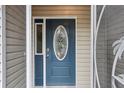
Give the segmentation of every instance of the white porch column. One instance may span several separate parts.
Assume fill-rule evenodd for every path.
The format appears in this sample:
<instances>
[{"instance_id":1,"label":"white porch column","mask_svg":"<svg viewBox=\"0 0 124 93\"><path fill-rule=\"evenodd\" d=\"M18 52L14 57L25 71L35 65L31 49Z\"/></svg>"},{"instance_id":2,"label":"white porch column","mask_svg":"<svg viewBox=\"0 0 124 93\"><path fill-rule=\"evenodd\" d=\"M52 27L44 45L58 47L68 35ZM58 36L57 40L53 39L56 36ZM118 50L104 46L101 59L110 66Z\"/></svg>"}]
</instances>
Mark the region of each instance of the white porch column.
<instances>
[{"instance_id":1,"label":"white porch column","mask_svg":"<svg viewBox=\"0 0 124 93\"><path fill-rule=\"evenodd\" d=\"M32 41L32 36L31 31L32 33L31 26L31 14L32 16L31 9L31 5L27 5L26 8L26 70L27 72L26 73L27 77L26 75L27 88L31 88L33 83L31 82L33 81L32 78L33 77L32 72L33 74L32 67L33 67L32 64L33 59L32 58L32 44L31 39Z\"/></svg>"}]
</instances>

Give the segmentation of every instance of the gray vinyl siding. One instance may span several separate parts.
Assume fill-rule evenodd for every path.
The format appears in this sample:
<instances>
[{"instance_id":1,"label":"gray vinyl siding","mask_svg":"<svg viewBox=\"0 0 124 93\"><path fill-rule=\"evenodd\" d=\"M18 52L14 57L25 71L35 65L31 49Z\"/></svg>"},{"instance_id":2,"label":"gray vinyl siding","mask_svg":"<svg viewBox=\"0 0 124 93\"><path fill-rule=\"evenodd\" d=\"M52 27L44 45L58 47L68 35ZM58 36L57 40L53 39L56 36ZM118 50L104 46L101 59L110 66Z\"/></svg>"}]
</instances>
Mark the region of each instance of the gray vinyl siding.
<instances>
[{"instance_id":1,"label":"gray vinyl siding","mask_svg":"<svg viewBox=\"0 0 124 93\"><path fill-rule=\"evenodd\" d=\"M59 6L57 5L53 6L32 6L32 14L35 18L35 16L48 17L57 17L55 16L60 17L65 16L65 17L69 16L67 17L76 16L77 18L77 27L76 31L77 35L77 60L76 65L77 63L76 70L77 80L76 84L77 82L77 87L84 87L82 88L87 87L85 88L90 87L91 78L90 73L90 43L91 42L90 39L90 32L91 34L90 25L90 16L91 18L90 14L91 10L90 12L90 6L86 5L88 6L83 5L81 6L66 6L68 5L63 6L59 5Z\"/></svg>"},{"instance_id":2,"label":"gray vinyl siding","mask_svg":"<svg viewBox=\"0 0 124 93\"><path fill-rule=\"evenodd\" d=\"M26 47L26 7L24 6L12 6L14 5L10 6L8 6L10 5L6 6L6 87L13 88L18 87L18 88L22 87L26 87L26 59L25 55Z\"/></svg>"},{"instance_id":3,"label":"gray vinyl siding","mask_svg":"<svg viewBox=\"0 0 124 93\"><path fill-rule=\"evenodd\" d=\"M106 25L106 19L105 21L106 17L106 16L105 12L107 11L105 11L101 20L99 30L97 37L96 50L96 55L97 69L100 83L101 87L107 87L107 40ZM100 15L101 9L102 11L102 6L97 6L97 22L98 20Z\"/></svg>"},{"instance_id":4,"label":"gray vinyl siding","mask_svg":"<svg viewBox=\"0 0 124 93\"><path fill-rule=\"evenodd\" d=\"M111 77L112 67L115 55L114 57L113 52L112 43L117 40L121 38L120 37L124 36L124 6L113 6L109 5L111 6L107 6L104 13L103 17L101 21L98 39L98 42L97 42L99 46L97 48L97 52L98 50L97 55L98 53L97 58L97 64L100 65L99 63L100 61L98 61L98 58L99 56L101 61L102 59L101 64L102 64L100 68L100 66L98 66L99 71L98 71L100 78L99 76L101 82L101 80L105 83L101 83L102 87L111 87ZM122 59L118 61L116 69L116 75L120 74L124 74L124 57L122 57ZM116 81L116 85L119 87L123 87L124 89L124 86L123 86L117 82ZM100 44L102 44L101 46L100 48ZM104 78L106 79L101 79ZM99 53L101 54L98 54Z\"/></svg>"},{"instance_id":5,"label":"gray vinyl siding","mask_svg":"<svg viewBox=\"0 0 124 93\"><path fill-rule=\"evenodd\" d=\"M2 46L0 46L0 88L2 88L2 81L1 83L2 79L2 55L1 57L2 51ZM2 32L1 34L2 31L2 27L1 29L2 25L2 6L0 4L0 44L2 41ZM2 44L1 43L1 45L2 45Z\"/></svg>"}]
</instances>

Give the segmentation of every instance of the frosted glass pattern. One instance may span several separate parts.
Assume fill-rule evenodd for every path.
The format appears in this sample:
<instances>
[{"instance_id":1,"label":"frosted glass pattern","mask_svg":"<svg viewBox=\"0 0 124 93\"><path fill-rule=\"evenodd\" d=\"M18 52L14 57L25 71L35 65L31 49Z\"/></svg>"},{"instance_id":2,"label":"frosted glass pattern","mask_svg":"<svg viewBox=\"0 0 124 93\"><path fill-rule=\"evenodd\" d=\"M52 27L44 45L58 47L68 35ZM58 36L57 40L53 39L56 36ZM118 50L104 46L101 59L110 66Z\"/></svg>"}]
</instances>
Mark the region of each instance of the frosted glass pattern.
<instances>
[{"instance_id":1,"label":"frosted glass pattern","mask_svg":"<svg viewBox=\"0 0 124 93\"><path fill-rule=\"evenodd\" d=\"M56 56L58 60L63 60L66 56L68 48L68 37L65 27L61 25L60 25L56 28L53 41L53 45L55 56Z\"/></svg>"}]
</instances>

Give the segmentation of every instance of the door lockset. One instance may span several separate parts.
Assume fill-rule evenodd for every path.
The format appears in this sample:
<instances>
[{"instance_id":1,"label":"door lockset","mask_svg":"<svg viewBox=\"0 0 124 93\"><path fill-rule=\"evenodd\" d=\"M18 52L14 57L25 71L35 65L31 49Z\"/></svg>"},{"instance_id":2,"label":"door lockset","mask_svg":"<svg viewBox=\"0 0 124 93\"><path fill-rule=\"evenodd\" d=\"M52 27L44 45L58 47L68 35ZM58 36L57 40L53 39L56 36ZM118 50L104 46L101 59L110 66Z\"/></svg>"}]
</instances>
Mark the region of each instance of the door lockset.
<instances>
[{"instance_id":1,"label":"door lockset","mask_svg":"<svg viewBox=\"0 0 124 93\"><path fill-rule=\"evenodd\" d=\"M45 56L49 57L49 53L50 49L48 48L45 50L47 51L47 55Z\"/></svg>"}]
</instances>

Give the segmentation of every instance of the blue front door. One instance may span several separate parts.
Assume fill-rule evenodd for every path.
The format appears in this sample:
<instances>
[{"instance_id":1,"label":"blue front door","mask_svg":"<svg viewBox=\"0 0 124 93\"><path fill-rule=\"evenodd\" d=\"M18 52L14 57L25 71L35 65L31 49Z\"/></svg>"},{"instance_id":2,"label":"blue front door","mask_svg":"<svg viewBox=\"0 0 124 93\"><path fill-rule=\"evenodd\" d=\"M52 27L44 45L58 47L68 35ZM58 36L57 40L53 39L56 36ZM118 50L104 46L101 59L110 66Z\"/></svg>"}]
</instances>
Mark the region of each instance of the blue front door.
<instances>
[{"instance_id":1,"label":"blue front door","mask_svg":"<svg viewBox=\"0 0 124 93\"><path fill-rule=\"evenodd\" d=\"M49 86L75 86L75 82L76 78L75 77L75 19L46 19L46 85Z\"/></svg>"}]
</instances>

